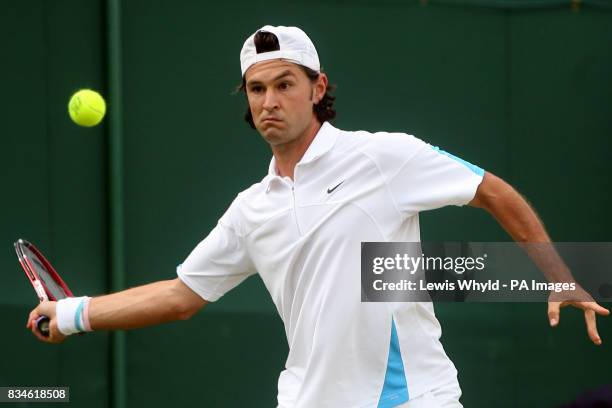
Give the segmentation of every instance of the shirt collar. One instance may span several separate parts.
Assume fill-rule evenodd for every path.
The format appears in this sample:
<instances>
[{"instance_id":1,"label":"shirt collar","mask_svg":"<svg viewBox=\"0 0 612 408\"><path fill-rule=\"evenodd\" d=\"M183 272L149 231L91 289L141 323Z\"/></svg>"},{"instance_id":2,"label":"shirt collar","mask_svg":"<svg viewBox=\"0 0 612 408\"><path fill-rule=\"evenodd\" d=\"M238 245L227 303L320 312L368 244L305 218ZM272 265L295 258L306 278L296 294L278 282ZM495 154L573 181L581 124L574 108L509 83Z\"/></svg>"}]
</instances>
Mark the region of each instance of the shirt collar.
<instances>
[{"instance_id":1,"label":"shirt collar","mask_svg":"<svg viewBox=\"0 0 612 408\"><path fill-rule=\"evenodd\" d=\"M334 146L338 133L336 128L326 121L322 125L305 153L298 164L304 164L313 161L328 152ZM276 170L276 162L274 156L273 156L270 162L268 174L268 189L269 187L270 181L279 176Z\"/></svg>"}]
</instances>

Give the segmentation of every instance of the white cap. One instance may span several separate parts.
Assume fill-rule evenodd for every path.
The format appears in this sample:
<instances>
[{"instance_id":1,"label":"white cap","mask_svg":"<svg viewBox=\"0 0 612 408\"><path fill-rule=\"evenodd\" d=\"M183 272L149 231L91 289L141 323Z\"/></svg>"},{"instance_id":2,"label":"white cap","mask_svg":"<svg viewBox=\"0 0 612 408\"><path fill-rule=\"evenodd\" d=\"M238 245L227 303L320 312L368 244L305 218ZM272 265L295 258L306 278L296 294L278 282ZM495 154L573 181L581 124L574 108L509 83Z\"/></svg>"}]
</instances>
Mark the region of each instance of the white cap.
<instances>
[{"instance_id":1,"label":"white cap","mask_svg":"<svg viewBox=\"0 0 612 408\"><path fill-rule=\"evenodd\" d=\"M243 77L248 68L258 62L274 59L285 59L295 63L309 68L320 73L320 64L318 55L313 43L304 31L296 27L276 26L266 25L250 36L245 42L240 53L241 71ZM278 39L280 49L277 51L266 52L258 54L255 47L254 38L255 34L260 31L269 32L275 35Z\"/></svg>"}]
</instances>

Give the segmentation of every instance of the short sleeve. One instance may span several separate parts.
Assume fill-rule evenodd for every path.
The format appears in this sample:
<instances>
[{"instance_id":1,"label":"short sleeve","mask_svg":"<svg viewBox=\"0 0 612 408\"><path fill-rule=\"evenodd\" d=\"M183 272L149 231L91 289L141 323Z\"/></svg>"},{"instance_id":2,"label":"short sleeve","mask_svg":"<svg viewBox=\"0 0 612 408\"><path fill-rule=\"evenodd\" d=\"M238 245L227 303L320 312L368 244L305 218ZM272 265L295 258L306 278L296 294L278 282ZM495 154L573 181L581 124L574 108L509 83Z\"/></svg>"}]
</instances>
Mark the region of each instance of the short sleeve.
<instances>
[{"instance_id":1,"label":"short sleeve","mask_svg":"<svg viewBox=\"0 0 612 408\"><path fill-rule=\"evenodd\" d=\"M483 169L427 143L411 135L396 133L379 133L372 139L374 147L370 149L370 153L376 161L389 187L392 196L400 212L407 217L414 215L422 211L434 209L449 205L463 206L474 198L476 191L484 176Z\"/></svg>"},{"instance_id":2,"label":"short sleeve","mask_svg":"<svg viewBox=\"0 0 612 408\"><path fill-rule=\"evenodd\" d=\"M177 275L185 284L207 301L216 301L247 278L255 273L255 269L252 263L240 232L239 225L236 221L236 201L235 201L208 236L196 246L182 264L177 267Z\"/></svg>"}]
</instances>

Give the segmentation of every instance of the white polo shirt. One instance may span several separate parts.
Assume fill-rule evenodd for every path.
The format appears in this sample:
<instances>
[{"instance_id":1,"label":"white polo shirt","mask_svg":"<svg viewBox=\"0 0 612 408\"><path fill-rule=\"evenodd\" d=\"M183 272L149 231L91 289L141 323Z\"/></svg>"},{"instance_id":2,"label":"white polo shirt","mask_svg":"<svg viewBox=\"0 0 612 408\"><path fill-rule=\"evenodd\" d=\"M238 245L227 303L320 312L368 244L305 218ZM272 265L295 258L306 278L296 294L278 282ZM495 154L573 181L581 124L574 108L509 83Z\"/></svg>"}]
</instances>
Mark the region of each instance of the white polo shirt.
<instances>
[{"instance_id":1,"label":"white polo shirt","mask_svg":"<svg viewBox=\"0 0 612 408\"><path fill-rule=\"evenodd\" d=\"M363 241L420 241L418 212L448 205L464 205L474 197L485 171L407 134L342 131L325 122L294 171L294 180L278 176L272 159L267 177L239 194L213 230L191 253L177 271L183 282L208 301L215 301L252 274L260 274L283 321L290 349L285 368L278 380L278 406L284 408L393 407L436 387L456 380L456 369L445 353L439 340L441 330L431 303L361 303L360 248Z\"/></svg>"}]
</instances>

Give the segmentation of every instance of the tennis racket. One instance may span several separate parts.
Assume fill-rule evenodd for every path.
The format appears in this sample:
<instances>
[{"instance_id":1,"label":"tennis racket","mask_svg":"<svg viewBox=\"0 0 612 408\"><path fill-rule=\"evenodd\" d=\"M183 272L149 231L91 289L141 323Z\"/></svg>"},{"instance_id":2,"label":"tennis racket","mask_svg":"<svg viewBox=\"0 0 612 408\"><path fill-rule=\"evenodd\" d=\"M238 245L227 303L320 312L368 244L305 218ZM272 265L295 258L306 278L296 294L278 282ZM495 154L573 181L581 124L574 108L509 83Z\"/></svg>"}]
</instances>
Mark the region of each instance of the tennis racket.
<instances>
[{"instance_id":1,"label":"tennis racket","mask_svg":"<svg viewBox=\"0 0 612 408\"><path fill-rule=\"evenodd\" d=\"M31 243L20 238L14 245L17 256L22 267L34 289L40 301L40 302L49 300L54 301L73 296L73 294L52 266L37 248ZM49 335L49 323L50 319L46 316L40 316L36 321L36 325L40 333L46 337Z\"/></svg>"}]
</instances>

